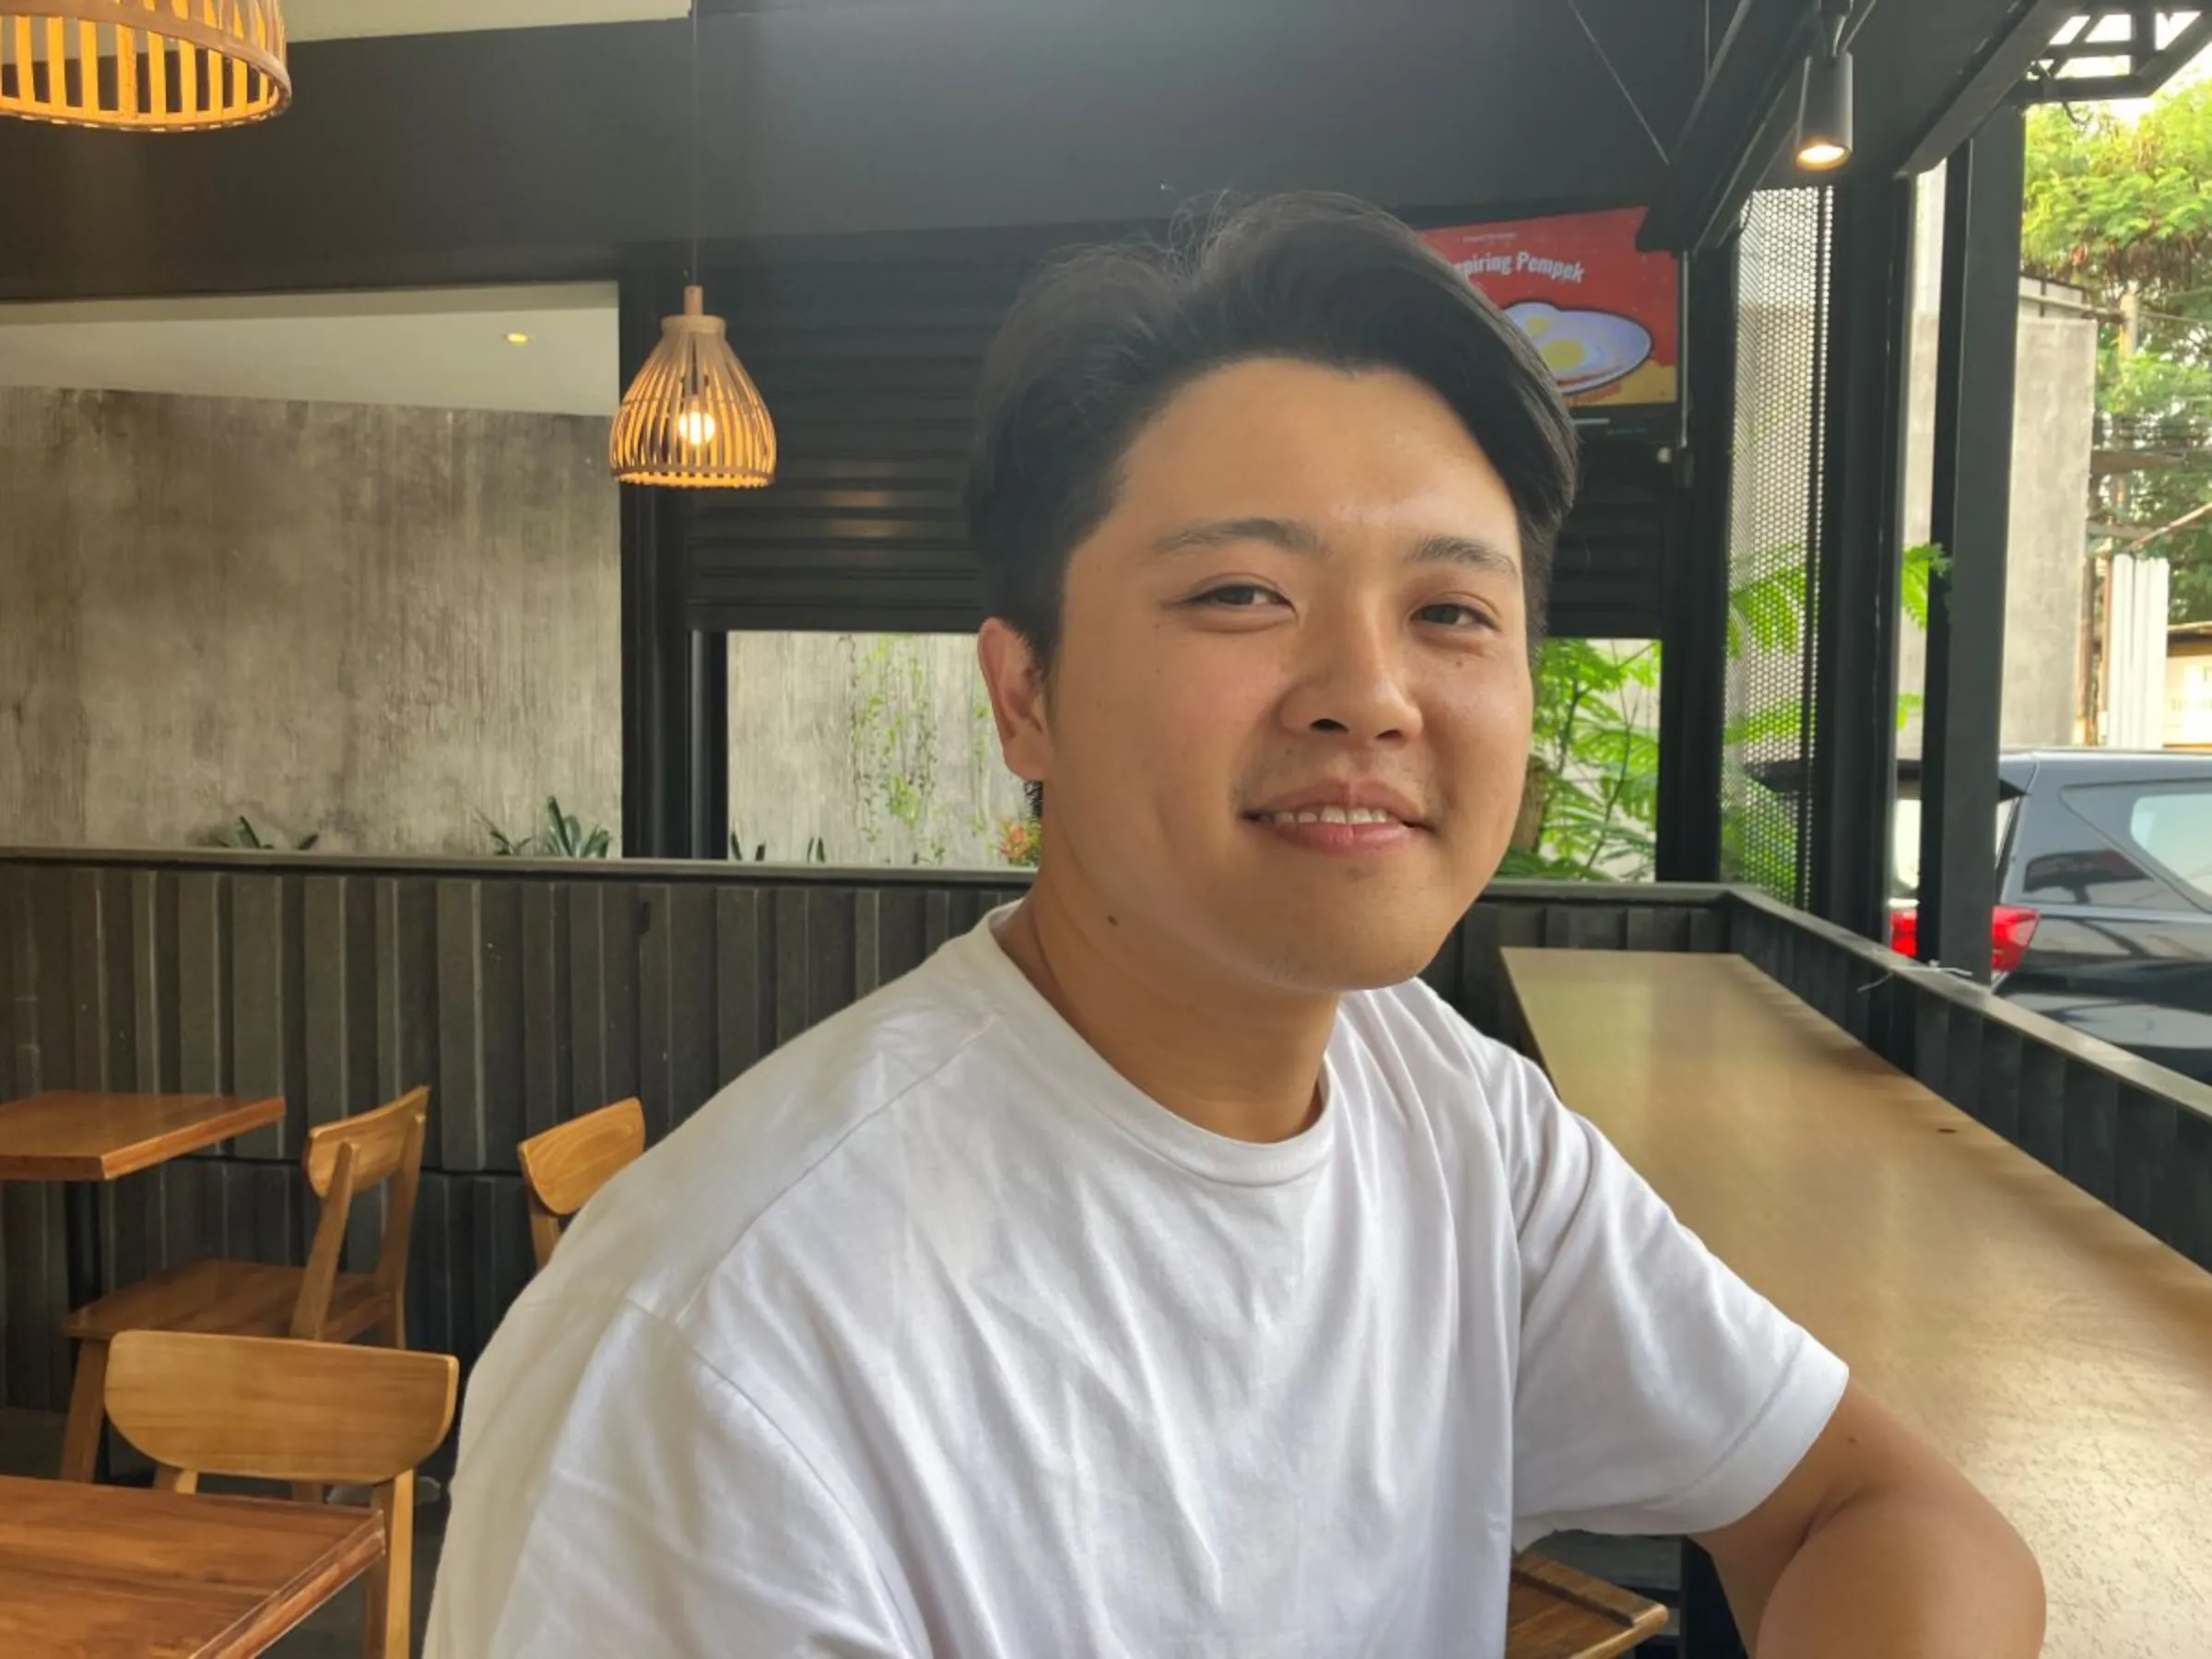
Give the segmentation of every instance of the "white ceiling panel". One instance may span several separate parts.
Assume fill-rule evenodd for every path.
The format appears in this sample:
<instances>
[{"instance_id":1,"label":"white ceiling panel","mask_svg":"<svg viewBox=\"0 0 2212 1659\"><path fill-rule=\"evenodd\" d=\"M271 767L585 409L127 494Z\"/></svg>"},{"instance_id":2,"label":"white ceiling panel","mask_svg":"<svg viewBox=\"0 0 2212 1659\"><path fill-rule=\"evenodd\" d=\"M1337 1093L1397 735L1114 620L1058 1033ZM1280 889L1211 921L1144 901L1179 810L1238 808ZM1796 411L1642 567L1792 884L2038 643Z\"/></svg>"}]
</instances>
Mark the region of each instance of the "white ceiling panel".
<instances>
[{"instance_id":1,"label":"white ceiling panel","mask_svg":"<svg viewBox=\"0 0 2212 1659\"><path fill-rule=\"evenodd\" d=\"M687 0L285 0L284 12L291 38L296 41L663 19L688 16Z\"/></svg>"},{"instance_id":2,"label":"white ceiling panel","mask_svg":"<svg viewBox=\"0 0 2212 1659\"><path fill-rule=\"evenodd\" d=\"M619 398L618 298L611 283L363 294L0 306L0 384L612 417Z\"/></svg>"}]
</instances>

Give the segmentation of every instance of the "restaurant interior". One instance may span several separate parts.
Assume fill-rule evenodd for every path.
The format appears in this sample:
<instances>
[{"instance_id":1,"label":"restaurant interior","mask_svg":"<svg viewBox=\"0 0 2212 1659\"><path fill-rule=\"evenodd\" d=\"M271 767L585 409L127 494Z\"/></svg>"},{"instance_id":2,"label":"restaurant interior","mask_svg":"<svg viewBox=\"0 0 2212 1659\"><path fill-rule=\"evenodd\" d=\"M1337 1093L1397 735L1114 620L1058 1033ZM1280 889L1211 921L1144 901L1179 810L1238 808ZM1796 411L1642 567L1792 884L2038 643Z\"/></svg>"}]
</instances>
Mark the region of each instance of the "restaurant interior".
<instances>
[{"instance_id":1,"label":"restaurant interior","mask_svg":"<svg viewBox=\"0 0 2212 1659\"><path fill-rule=\"evenodd\" d=\"M1024 280L1059 249L1133 233L1173 239L1230 200L1328 189L1389 207L1532 328L1574 403L1588 477L1557 555L1555 635L1657 645L1654 881L1500 880L1426 974L1468 1019L1535 1057L1719 1256L1828 1345L1994 1497L2043 1561L2053 1656L2123 1659L2199 1652L2212 1620L2212 1090L1991 994L1997 770L2014 404L2026 109L2147 96L2212 40L2212 9L1967 0L0 0L0 1652L406 1653L419 1641L469 1367L595 1187L763 1055L904 971L1022 889L1020 793L984 753L919 759L887 727L870 761L808 783L829 703L911 684L960 732L982 587L963 535L959 488L981 354ZM1549 1539L1516 1570L1512 1656L1743 1653L1711 1562L1682 1539ZM1916 960L1888 949L1915 256L1940 273L1929 514L1946 556L1930 595ZM1788 584L1802 614L1780 649L1732 640L1730 595L1753 578ZM935 817L896 786L927 765L951 806ZM1794 768L1794 794L1746 794L1756 763Z\"/></svg>"}]
</instances>

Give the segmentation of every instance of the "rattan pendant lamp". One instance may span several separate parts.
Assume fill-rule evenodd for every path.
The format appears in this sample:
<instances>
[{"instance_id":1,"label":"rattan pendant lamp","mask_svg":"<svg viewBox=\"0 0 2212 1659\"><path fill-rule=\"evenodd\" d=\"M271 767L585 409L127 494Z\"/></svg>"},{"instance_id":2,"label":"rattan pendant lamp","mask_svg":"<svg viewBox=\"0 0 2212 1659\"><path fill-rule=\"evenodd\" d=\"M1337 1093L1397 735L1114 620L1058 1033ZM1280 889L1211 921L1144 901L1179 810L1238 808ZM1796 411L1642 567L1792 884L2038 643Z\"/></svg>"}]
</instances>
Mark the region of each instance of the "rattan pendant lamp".
<instances>
[{"instance_id":1,"label":"rattan pendant lamp","mask_svg":"<svg viewBox=\"0 0 2212 1659\"><path fill-rule=\"evenodd\" d=\"M0 0L0 113L82 126L143 131L189 131L244 124L275 116L291 100L286 30L279 0Z\"/></svg>"},{"instance_id":2,"label":"rattan pendant lamp","mask_svg":"<svg viewBox=\"0 0 2212 1659\"><path fill-rule=\"evenodd\" d=\"M694 0L690 9L692 88L691 267L682 314L665 318L662 339L630 384L613 426L609 458L617 479L624 483L662 487L740 488L764 487L773 480L778 454L775 431L766 405L728 343L724 319L707 314L699 280L700 111L699 6Z\"/></svg>"}]
</instances>

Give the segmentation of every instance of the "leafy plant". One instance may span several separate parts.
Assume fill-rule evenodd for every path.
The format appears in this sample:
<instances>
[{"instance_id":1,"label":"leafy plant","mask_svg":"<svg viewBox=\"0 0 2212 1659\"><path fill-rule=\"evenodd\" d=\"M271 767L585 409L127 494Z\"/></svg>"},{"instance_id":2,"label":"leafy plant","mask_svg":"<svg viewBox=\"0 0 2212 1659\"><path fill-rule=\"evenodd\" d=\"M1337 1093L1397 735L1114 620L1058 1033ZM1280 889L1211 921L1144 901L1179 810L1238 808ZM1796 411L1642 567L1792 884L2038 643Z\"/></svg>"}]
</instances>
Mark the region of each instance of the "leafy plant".
<instances>
[{"instance_id":1,"label":"leafy plant","mask_svg":"<svg viewBox=\"0 0 2212 1659\"><path fill-rule=\"evenodd\" d=\"M2030 118L2023 235L2024 260L2030 271L2087 288L2101 315L2097 403L2112 429L2100 446L2123 456L2133 451L2141 465L2102 470L2096 516L2120 531L2119 545L2174 524L2212 496L2212 82L2200 82L2156 99L2136 120L2057 107L2038 110ZM2155 546L2171 563L2174 620L2212 619L2212 520L2161 535Z\"/></svg>"},{"instance_id":2,"label":"leafy plant","mask_svg":"<svg viewBox=\"0 0 2212 1659\"><path fill-rule=\"evenodd\" d=\"M1655 861L1655 815L1659 758L1656 734L1624 712L1632 704L1645 704L1657 686L1661 661L1656 644L1623 656L1583 640L1548 641L1537 668L1529 820L1500 871L1510 877L1647 880ZM1793 806L1758 781L1747 764L1759 749L1794 755L1802 738L1804 713L1800 699L1791 696L1745 712L1724 727L1723 860L1728 873L1788 897L1795 892L1797 867ZM1751 556L1729 596L1727 654L1732 663L1753 653L1793 653L1802 650L1806 621L1804 543L1779 544ZM1948 570L1942 547L1923 545L1905 549L1900 586L1901 609L1918 627L1927 626L1932 583ZM1919 696L1900 697L1897 715L1900 727L1922 706Z\"/></svg>"},{"instance_id":3,"label":"leafy plant","mask_svg":"<svg viewBox=\"0 0 2212 1659\"><path fill-rule=\"evenodd\" d=\"M936 747L925 653L912 641L896 636L881 636L860 655L858 639L848 636L846 644L857 654L852 674L852 762L854 789L863 808L859 827L864 842L873 851L885 834L884 817L907 833L915 864L942 865L949 856L949 846L936 821Z\"/></svg>"},{"instance_id":4,"label":"leafy plant","mask_svg":"<svg viewBox=\"0 0 2212 1659\"><path fill-rule=\"evenodd\" d=\"M541 823L535 836L511 837L487 816L478 814L492 840L496 855L509 857L535 856L567 859L605 859L611 853L612 831L604 825L594 825L587 830L577 817L564 813L557 796L548 795L545 801Z\"/></svg>"},{"instance_id":5,"label":"leafy plant","mask_svg":"<svg viewBox=\"0 0 2212 1659\"><path fill-rule=\"evenodd\" d=\"M1623 654L1579 639L1547 641L1536 674L1529 821L1500 869L1501 876L1554 879L1648 879L1653 868L1658 761L1657 733L1631 719L1628 705L1646 701L1658 684L1660 649L1654 644Z\"/></svg>"},{"instance_id":6,"label":"leafy plant","mask_svg":"<svg viewBox=\"0 0 2212 1659\"><path fill-rule=\"evenodd\" d=\"M241 815L227 830L218 830L211 839L212 845L233 850L273 851L286 850L279 843L265 840L248 817ZM288 850L298 852L312 851L320 841L320 831L312 831L297 839Z\"/></svg>"}]
</instances>

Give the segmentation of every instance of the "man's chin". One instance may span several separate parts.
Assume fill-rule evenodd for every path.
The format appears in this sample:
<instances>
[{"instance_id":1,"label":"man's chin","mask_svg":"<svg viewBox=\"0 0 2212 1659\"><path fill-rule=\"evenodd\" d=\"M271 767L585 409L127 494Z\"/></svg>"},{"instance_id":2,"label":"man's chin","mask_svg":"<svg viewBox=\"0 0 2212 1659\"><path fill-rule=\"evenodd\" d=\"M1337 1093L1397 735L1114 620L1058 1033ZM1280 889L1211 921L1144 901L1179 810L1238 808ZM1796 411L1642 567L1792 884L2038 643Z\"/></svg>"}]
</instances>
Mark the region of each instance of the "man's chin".
<instances>
[{"instance_id":1,"label":"man's chin","mask_svg":"<svg viewBox=\"0 0 2212 1659\"><path fill-rule=\"evenodd\" d=\"M1279 917L1260 935L1250 939L1251 953L1266 977L1288 989L1319 994L1343 994L1394 986L1418 975L1436 959L1458 917L1439 923L1374 918L1363 924L1355 919L1287 929Z\"/></svg>"}]
</instances>

